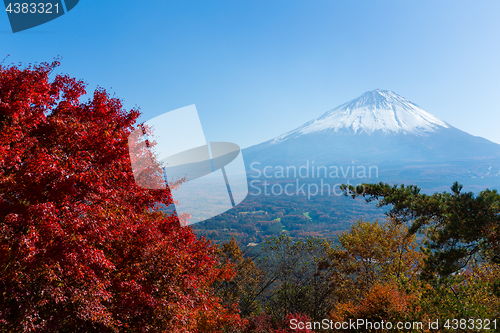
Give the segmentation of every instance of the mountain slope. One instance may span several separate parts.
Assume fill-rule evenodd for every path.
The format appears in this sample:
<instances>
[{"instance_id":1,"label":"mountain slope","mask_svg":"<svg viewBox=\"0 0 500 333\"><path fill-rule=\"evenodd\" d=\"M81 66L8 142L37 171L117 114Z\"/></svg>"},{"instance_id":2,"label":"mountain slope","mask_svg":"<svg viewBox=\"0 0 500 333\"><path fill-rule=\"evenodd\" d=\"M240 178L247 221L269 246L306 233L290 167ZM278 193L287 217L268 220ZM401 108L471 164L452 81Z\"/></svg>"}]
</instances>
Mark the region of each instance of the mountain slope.
<instances>
[{"instance_id":1,"label":"mountain slope","mask_svg":"<svg viewBox=\"0 0 500 333\"><path fill-rule=\"evenodd\" d=\"M302 166L308 161L317 165L336 165L356 163L382 166L388 175L395 175L405 172L411 177L420 177L431 170L435 178L445 175L452 177L470 177L473 173L486 168L490 168L489 177L500 173L500 145L479 137L473 136L454 127L409 101L391 91L374 90L331 110L296 129L261 144L243 150L246 165L259 161L259 166ZM408 174L409 169L414 170L413 174Z\"/></svg>"},{"instance_id":2,"label":"mountain slope","mask_svg":"<svg viewBox=\"0 0 500 333\"><path fill-rule=\"evenodd\" d=\"M447 128L451 127L450 125L391 91L374 90L344 104L307 123L300 127L273 140L273 144L291 137L296 137L301 135L324 131L338 131L343 129L353 134L364 133L370 134L377 131L381 131L385 133L399 133L421 135L427 132L434 132L442 128Z\"/></svg>"}]
</instances>

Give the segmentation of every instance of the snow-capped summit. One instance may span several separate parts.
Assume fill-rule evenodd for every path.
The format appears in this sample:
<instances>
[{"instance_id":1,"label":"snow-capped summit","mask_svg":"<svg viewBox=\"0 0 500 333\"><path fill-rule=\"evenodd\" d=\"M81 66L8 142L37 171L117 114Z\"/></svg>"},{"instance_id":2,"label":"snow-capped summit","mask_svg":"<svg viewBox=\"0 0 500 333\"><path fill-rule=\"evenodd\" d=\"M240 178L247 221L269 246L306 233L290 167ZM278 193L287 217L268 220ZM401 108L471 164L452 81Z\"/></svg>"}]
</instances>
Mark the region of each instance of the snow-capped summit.
<instances>
[{"instance_id":1,"label":"snow-capped summit","mask_svg":"<svg viewBox=\"0 0 500 333\"><path fill-rule=\"evenodd\" d=\"M448 180L469 179L473 177L497 177L500 184L500 145L479 137L473 136L454 127L393 92L384 90L373 90L335 108L291 131L275 138L243 150L247 167L256 161L260 167L293 166L299 167L308 163L321 166L362 164L378 166L385 180L397 180L440 179L446 176Z\"/></svg>"},{"instance_id":2,"label":"snow-capped summit","mask_svg":"<svg viewBox=\"0 0 500 333\"><path fill-rule=\"evenodd\" d=\"M449 128L450 125L411 102L391 91L377 89L363 94L359 97L348 102L333 109L290 132L284 134L274 139L272 143L277 143L289 138L294 138L306 134L317 132L346 130L352 134L363 133L371 134L376 131L388 133L409 134L422 135L428 132L434 132L441 128Z\"/></svg>"}]
</instances>

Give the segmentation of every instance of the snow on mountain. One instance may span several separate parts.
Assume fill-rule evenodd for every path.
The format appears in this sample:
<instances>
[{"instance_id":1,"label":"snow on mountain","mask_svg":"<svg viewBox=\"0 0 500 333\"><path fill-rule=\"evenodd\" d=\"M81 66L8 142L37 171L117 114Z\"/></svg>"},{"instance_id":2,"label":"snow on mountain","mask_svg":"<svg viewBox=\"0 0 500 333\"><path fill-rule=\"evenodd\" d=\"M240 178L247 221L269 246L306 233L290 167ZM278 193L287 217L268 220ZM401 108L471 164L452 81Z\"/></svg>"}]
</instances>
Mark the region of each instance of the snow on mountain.
<instances>
[{"instance_id":1,"label":"snow on mountain","mask_svg":"<svg viewBox=\"0 0 500 333\"><path fill-rule=\"evenodd\" d=\"M339 106L332 110L290 132L284 134L272 140L271 144L275 144L290 138L295 138L307 134L317 132L346 130L352 134L363 133L371 134L376 131L380 131L386 133L390 133L424 135L429 132L435 132L441 128L450 128L451 126L442 120L424 110L417 105L391 91L377 89L363 94L359 97Z\"/></svg>"},{"instance_id":2,"label":"snow on mountain","mask_svg":"<svg viewBox=\"0 0 500 333\"><path fill-rule=\"evenodd\" d=\"M500 145L480 137L474 136L452 126L422 109L417 105L390 91L374 90L364 94L283 135L243 150L247 170L255 176L267 168L301 167L305 165L326 166L339 166L352 165L377 166L379 172L375 179L359 181L382 181L398 183L405 182L420 183L426 186L449 186L454 180L476 186L500 186Z\"/></svg>"}]
</instances>

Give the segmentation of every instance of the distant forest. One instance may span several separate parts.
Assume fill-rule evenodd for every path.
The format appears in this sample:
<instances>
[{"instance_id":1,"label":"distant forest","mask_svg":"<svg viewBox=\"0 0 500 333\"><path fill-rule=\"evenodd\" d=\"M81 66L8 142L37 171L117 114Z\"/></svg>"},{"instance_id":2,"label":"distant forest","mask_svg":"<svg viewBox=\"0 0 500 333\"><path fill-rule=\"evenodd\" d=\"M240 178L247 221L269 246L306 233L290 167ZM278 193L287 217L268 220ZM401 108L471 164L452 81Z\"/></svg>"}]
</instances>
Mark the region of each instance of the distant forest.
<instances>
[{"instance_id":1,"label":"distant forest","mask_svg":"<svg viewBox=\"0 0 500 333\"><path fill-rule=\"evenodd\" d=\"M192 226L196 233L206 237L217 243L226 242L234 237L237 241L244 245L252 243L260 244L266 239L284 234L293 238L301 238L310 236L325 237L332 237L341 231L345 231L356 221L360 218L367 220L385 219L384 209L378 208L372 203L368 204L361 198L354 199L344 196L314 196L309 199L305 196L267 196L263 195L257 196L249 195L246 199L236 207L220 215Z\"/></svg>"}]
</instances>

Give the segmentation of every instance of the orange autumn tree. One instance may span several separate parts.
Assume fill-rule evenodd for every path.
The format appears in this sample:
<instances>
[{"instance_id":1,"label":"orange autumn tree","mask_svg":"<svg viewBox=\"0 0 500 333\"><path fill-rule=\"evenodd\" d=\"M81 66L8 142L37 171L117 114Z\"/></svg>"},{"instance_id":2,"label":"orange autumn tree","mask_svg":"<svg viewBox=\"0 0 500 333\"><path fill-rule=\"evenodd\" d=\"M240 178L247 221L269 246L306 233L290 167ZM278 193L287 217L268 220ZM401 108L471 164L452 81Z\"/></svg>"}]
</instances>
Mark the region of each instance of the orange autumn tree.
<instances>
[{"instance_id":1,"label":"orange autumn tree","mask_svg":"<svg viewBox=\"0 0 500 333\"><path fill-rule=\"evenodd\" d=\"M327 257L329 261L323 268L325 274L334 284L336 297L339 302L357 301L371 290L374 285L381 282L390 282L398 285L409 286L418 280L418 275L422 264L423 256L416 241L415 236L407 235L407 227L389 219L384 222L369 222L361 220L353 224L350 229L339 234L337 241L333 246Z\"/></svg>"},{"instance_id":2,"label":"orange autumn tree","mask_svg":"<svg viewBox=\"0 0 500 333\"><path fill-rule=\"evenodd\" d=\"M175 217L165 215L155 210L158 204L168 204L173 200L168 190L144 190L135 184L130 165L127 140L139 115L138 110L124 111L119 100L108 95L104 89L97 89L87 102L79 101L86 92L84 83L65 75L48 76L59 65L57 61L22 68L18 66L0 66L0 332L204 332L231 331L242 324L236 310L222 306L209 288L216 279L229 278L234 274L227 266L218 266L210 243L198 239L190 228L181 228Z\"/></svg>"},{"instance_id":3,"label":"orange autumn tree","mask_svg":"<svg viewBox=\"0 0 500 333\"><path fill-rule=\"evenodd\" d=\"M418 305L418 297L399 290L398 286L391 283L387 283L377 282L364 297L356 302L350 301L337 304L331 315L331 319L336 322L343 322L351 320L355 321L359 319L363 319L370 322L376 322L381 323L382 321L394 323L399 321L404 322L410 322L415 320L415 313L420 313L421 309ZM368 331L377 331L375 330L365 330ZM366 331L358 329L357 331Z\"/></svg>"},{"instance_id":4,"label":"orange autumn tree","mask_svg":"<svg viewBox=\"0 0 500 333\"><path fill-rule=\"evenodd\" d=\"M414 288L418 283L419 272L423 263L423 256L415 239L415 235L408 235L406 226L395 223L395 221L389 219L383 223L359 221L352 225L349 230L339 234L337 243L333 247L328 256L330 264L324 268L336 288L335 291L338 301L330 313L331 320L338 322L360 319L380 322L389 321L421 319L425 316L418 304L418 294L414 294Z\"/></svg>"}]
</instances>

